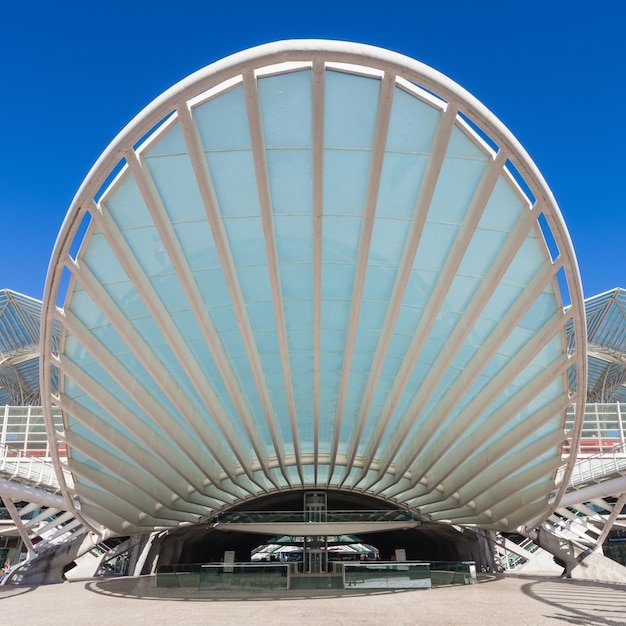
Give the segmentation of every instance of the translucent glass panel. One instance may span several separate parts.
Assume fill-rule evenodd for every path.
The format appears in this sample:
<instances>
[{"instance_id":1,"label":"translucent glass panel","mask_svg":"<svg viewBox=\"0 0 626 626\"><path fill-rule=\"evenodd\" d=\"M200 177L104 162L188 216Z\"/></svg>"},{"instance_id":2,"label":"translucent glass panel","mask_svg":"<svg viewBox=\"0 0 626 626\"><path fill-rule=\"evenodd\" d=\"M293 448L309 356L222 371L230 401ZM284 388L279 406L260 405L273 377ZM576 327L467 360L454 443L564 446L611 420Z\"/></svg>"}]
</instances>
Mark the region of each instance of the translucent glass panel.
<instances>
[{"instance_id":1,"label":"translucent glass panel","mask_svg":"<svg viewBox=\"0 0 626 626\"><path fill-rule=\"evenodd\" d=\"M170 450L206 476L197 484L197 473L188 468L190 490L206 504L222 489L234 499L292 486L346 486L392 497L420 498L419 476L443 477L447 470L439 461L447 454L468 467L527 421L537 420L534 432L498 452L498 459L519 474L551 461L555 455L524 461L525 448L541 437L551 441L559 431L566 403L564 319L551 260L530 202L489 146L467 127L443 101L424 96L404 82L386 90L380 73L303 68L266 74L249 72L186 103L149 136L101 199L77 259L63 349L65 380L61 400L67 403L66 418L73 435L97 446L122 438L150 464ZM116 443L110 457L74 456L77 463L117 475L105 459L124 459L125 451Z\"/></svg>"}]
</instances>

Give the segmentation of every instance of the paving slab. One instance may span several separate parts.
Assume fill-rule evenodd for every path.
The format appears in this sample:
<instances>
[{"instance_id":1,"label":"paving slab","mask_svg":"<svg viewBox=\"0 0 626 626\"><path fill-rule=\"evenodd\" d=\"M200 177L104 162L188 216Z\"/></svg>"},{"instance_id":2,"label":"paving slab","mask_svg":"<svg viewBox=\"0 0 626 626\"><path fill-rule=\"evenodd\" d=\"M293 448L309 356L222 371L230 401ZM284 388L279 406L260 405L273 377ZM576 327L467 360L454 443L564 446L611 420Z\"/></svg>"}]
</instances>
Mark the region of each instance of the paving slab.
<instances>
[{"instance_id":1,"label":"paving slab","mask_svg":"<svg viewBox=\"0 0 626 626\"><path fill-rule=\"evenodd\" d=\"M355 624L396 626L422 624L453 625L567 625L573 624L595 626L626 624L626 585L531 576L481 575L476 585L433 588L428 590L359 592L340 590L298 592L228 593L210 594L188 589L156 588L154 577L94 579L36 587L0 586L0 620L3 625L17 624L112 625L128 624L134 626L216 624L223 626L252 624L302 626L321 623L327 626Z\"/></svg>"}]
</instances>

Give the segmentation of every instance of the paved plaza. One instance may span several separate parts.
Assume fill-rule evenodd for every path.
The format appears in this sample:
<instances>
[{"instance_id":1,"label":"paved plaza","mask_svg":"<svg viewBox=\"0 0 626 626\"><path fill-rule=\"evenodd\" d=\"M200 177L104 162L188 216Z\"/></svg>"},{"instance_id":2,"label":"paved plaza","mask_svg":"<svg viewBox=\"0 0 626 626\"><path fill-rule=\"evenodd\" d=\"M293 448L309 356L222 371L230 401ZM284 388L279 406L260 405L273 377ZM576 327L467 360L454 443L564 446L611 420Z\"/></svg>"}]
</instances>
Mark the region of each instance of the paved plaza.
<instances>
[{"instance_id":1,"label":"paved plaza","mask_svg":"<svg viewBox=\"0 0 626 626\"><path fill-rule=\"evenodd\" d=\"M210 596L189 590L156 589L154 577L88 580L36 587L0 586L0 608L3 624L130 624L134 626L164 624L190 625L197 624L243 625L247 624L290 625L392 624L396 626L417 624L500 625L582 624L594 626L626 623L626 586L604 583L539 577L481 576L479 584L463 587L445 587L421 591L361 593L342 591L295 593L274 593Z\"/></svg>"}]
</instances>

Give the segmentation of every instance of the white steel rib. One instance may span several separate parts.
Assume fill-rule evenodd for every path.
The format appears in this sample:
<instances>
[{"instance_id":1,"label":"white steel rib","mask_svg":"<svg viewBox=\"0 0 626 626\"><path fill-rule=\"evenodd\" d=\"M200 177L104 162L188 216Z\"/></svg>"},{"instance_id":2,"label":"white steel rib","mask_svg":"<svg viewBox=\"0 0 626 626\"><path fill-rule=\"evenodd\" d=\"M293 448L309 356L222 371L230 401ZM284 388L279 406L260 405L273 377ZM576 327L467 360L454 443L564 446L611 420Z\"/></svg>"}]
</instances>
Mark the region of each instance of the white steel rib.
<instances>
[{"instance_id":1,"label":"white steel rib","mask_svg":"<svg viewBox=\"0 0 626 626\"><path fill-rule=\"evenodd\" d=\"M219 61L179 82L140 113L107 148L78 191L57 240L46 283L42 323L42 373L58 372L58 391L41 375L48 432L53 433L52 406L62 409L63 437L81 516L123 534L201 521L253 498L295 489L337 489L372 495L436 520L506 529L548 518L565 486L555 480L563 440L578 441L586 390L585 315L576 258L560 210L535 164L503 124L469 93L438 72L402 55L360 44L302 39L265 45ZM566 409L572 403L578 407L566 430Z\"/></svg>"}]
</instances>

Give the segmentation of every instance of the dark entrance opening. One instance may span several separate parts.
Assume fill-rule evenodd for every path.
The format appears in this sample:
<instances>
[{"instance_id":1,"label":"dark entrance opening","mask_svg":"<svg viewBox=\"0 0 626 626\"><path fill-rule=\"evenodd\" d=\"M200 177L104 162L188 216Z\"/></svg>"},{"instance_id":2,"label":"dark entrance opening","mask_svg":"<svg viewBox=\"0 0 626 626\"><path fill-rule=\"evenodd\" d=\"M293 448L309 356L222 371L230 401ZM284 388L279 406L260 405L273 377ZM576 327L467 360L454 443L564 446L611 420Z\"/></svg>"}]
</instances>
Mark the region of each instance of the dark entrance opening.
<instances>
[{"instance_id":1,"label":"dark entrance opening","mask_svg":"<svg viewBox=\"0 0 626 626\"><path fill-rule=\"evenodd\" d=\"M370 544L378 549L381 560L392 560L397 549L404 549L407 560L438 561L475 561L478 567L491 564L490 550L482 534L473 529L426 521L416 528L372 533L359 533L358 537L363 543ZM277 535L227 530L227 524L221 526L222 530L215 529L211 522L171 530L161 538L159 545L154 546L159 551L158 566L198 563L217 563L223 560L225 551L234 551L236 562L249 562L255 549ZM228 514L253 511L302 511L305 491L300 490L292 492L273 494L249 501L229 509ZM393 510L398 508L392 504L363 494L330 490L325 493L327 511L338 511Z\"/></svg>"}]
</instances>

